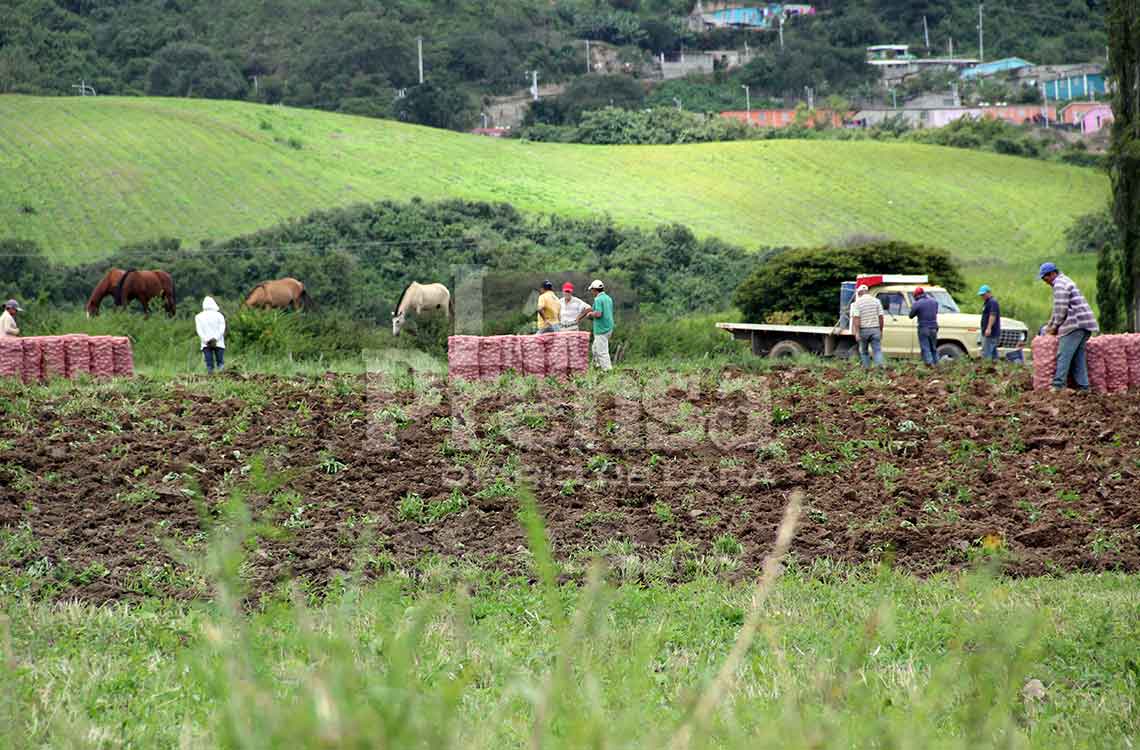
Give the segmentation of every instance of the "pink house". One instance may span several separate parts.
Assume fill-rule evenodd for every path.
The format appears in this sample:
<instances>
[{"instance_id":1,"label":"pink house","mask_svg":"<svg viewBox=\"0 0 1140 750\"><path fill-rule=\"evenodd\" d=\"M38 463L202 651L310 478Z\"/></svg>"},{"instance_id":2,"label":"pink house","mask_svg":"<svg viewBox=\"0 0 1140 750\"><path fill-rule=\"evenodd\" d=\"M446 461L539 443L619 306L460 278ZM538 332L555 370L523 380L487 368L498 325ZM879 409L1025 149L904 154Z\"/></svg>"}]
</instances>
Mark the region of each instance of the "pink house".
<instances>
[{"instance_id":1,"label":"pink house","mask_svg":"<svg viewBox=\"0 0 1140 750\"><path fill-rule=\"evenodd\" d=\"M1096 107L1088 110L1084 113L1080 120L1080 126L1083 135L1089 135L1099 131L1113 122L1114 118L1113 112L1111 106L1107 104L1101 104Z\"/></svg>"},{"instance_id":2,"label":"pink house","mask_svg":"<svg viewBox=\"0 0 1140 750\"><path fill-rule=\"evenodd\" d=\"M754 109L750 111L722 111L719 116L728 119L735 119L757 127L782 128L794 124L798 110L790 109ZM818 110L809 114L808 127L815 127L830 121L831 127L841 127L843 123L843 118L839 113L828 110Z\"/></svg>"}]
</instances>

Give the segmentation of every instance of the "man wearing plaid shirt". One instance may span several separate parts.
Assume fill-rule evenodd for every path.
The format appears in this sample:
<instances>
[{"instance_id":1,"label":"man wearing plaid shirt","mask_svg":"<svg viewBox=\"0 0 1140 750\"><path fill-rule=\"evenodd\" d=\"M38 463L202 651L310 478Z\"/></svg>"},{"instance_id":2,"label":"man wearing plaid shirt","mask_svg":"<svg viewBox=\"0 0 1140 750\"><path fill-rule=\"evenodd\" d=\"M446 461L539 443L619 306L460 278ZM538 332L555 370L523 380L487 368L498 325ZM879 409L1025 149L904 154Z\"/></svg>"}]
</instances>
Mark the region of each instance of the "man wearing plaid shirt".
<instances>
[{"instance_id":1,"label":"man wearing plaid shirt","mask_svg":"<svg viewBox=\"0 0 1140 750\"><path fill-rule=\"evenodd\" d=\"M1092 333L1099 329L1090 305L1072 280L1060 272L1054 263L1046 262L1040 266L1039 277L1053 288L1053 312L1046 329L1047 334L1060 336L1055 373L1051 388L1056 391L1066 387L1070 371L1079 390L1087 393L1089 385L1086 355L1086 344Z\"/></svg>"}]
</instances>

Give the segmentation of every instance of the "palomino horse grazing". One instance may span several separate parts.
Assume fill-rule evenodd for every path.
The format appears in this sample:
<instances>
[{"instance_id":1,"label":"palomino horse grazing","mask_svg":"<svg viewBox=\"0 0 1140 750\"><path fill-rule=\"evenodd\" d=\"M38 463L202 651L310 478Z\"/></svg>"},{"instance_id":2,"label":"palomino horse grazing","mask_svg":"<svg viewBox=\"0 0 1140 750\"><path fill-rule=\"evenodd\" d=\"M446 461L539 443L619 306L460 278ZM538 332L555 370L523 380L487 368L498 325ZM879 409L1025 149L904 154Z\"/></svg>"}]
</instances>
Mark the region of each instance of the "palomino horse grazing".
<instances>
[{"instance_id":1,"label":"palomino horse grazing","mask_svg":"<svg viewBox=\"0 0 1140 750\"><path fill-rule=\"evenodd\" d=\"M449 291L443 284L437 283L423 285L413 281L404 291L401 296L396 309L392 314L392 325L393 335L397 336L404 325L409 311L413 311L418 317L423 311L442 310L449 319L453 319L452 299Z\"/></svg>"},{"instance_id":2,"label":"palomino horse grazing","mask_svg":"<svg viewBox=\"0 0 1140 750\"><path fill-rule=\"evenodd\" d=\"M264 282L256 286L243 302L243 307L274 308L280 309L292 306L295 310L308 308L314 304L305 289L303 283L293 278L288 277L280 279Z\"/></svg>"},{"instance_id":3,"label":"palomino horse grazing","mask_svg":"<svg viewBox=\"0 0 1140 750\"><path fill-rule=\"evenodd\" d=\"M133 300L138 300L142 304L145 316L149 318L149 302L161 296L164 300L164 307L169 316L174 317L176 310L176 299L174 283L170 274L164 271L156 270L141 271L133 269L127 270L112 267L98 284L89 299L86 308L88 317L98 314L100 304L106 296L112 295L116 307L126 306Z\"/></svg>"}]
</instances>

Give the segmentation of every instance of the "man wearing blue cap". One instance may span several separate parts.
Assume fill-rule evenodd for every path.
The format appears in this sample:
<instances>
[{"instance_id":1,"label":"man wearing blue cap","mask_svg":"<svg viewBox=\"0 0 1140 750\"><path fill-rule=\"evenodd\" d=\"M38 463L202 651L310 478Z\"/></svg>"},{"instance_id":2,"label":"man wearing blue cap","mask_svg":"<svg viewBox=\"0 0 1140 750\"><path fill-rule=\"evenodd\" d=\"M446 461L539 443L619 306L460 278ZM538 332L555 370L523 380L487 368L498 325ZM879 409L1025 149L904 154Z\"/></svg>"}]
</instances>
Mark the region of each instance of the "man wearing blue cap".
<instances>
[{"instance_id":1,"label":"man wearing blue cap","mask_svg":"<svg viewBox=\"0 0 1140 750\"><path fill-rule=\"evenodd\" d=\"M1060 272L1054 263L1046 262L1039 267L1039 277L1053 288L1053 313L1046 327L1046 334L1060 336L1055 372L1051 389L1058 391L1066 387L1070 372L1079 390L1087 393L1089 386L1086 353L1086 344L1092 333L1099 329L1090 305L1072 280Z\"/></svg>"},{"instance_id":2,"label":"man wearing blue cap","mask_svg":"<svg viewBox=\"0 0 1140 750\"><path fill-rule=\"evenodd\" d=\"M979 289L977 294L985 299L981 315L980 328L982 335L982 350L981 355L982 359L998 360L998 346L1000 338L1001 326L1000 306L988 285L983 284Z\"/></svg>"}]
</instances>

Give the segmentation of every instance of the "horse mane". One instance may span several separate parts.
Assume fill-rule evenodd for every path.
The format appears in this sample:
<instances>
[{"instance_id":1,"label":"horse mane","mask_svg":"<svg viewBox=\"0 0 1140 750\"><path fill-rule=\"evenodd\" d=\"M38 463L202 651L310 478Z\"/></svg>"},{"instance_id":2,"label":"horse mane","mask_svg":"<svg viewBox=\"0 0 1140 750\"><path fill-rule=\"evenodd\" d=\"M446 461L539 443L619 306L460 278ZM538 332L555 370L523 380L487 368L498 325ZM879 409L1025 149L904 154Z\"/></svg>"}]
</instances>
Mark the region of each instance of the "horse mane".
<instances>
[{"instance_id":1,"label":"horse mane","mask_svg":"<svg viewBox=\"0 0 1140 750\"><path fill-rule=\"evenodd\" d=\"M138 269L127 269L123 274L115 288L113 295L116 306L121 306L123 303L123 299L124 285L129 275Z\"/></svg>"},{"instance_id":2,"label":"horse mane","mask_svg":"<svg viewBox=\"0 0 1140 750\"><path fill-rule=\"evenodd\" d=\"M110 280L113 274L116 269L112 268L107 271L97 284L89 298L86 309L90 310L97 307L98 303L101 302L110 291L111 284Z\"/></svg>"},{"instance_id":3,"label":"horse mane","mask_svg":"<svg viewBox=\"0 0 1140 750\"><path fill-rule=\"evenodd\" d=\"M415 281L412 281L405 287L398 299L397 304L394 311L398 314L410 287L419 283Z\"/></svg>"},{"instance_id":4,"label":"horse mane","mask_svg":"<svg viewBox=\"0 0 1140 750\"><path fill-rule=\"evenodd\" d=\"M173 277L170 273L163 271L159 271L160 277L163 280L168 284L169 298L167 301L167 308L171 315L176 308L176 300L175 285Z\"/></svg>"}]
</instances>

